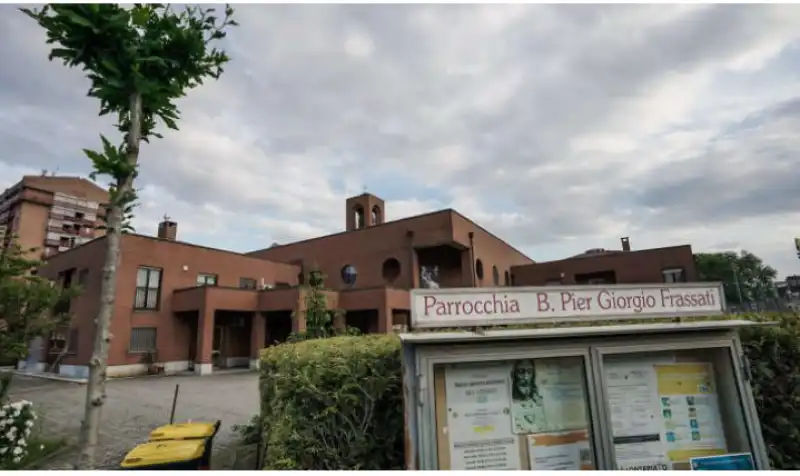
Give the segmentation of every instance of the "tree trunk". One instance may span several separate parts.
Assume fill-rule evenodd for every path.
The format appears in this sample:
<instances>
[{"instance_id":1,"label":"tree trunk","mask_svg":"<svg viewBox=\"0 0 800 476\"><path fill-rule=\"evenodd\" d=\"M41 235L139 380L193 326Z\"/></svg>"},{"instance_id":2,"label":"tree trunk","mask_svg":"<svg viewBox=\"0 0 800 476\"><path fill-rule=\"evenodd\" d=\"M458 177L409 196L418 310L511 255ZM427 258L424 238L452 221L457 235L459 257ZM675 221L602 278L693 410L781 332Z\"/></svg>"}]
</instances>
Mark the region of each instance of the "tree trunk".
<instances>
[{"instance_id":1,"label":"tree trunk","mask_svg":"<svg viewBox=\"0 0 800 476\"><path fill-rule=\"evenodd\" d=\"M118 201L110 203L106 219L107 233L106 241L107 245L102 275L99 312L95 324L96 329L92 356L89 365L89 374L84 418L82 422L80 434L80 451L76 465L76 469L88 470L95 469L96 465L95 453L97 448L102 407L107 397L106 390L107 364L108 352L112 337L110 330L115 300L117 275L125 205ZM137 164L141 134L141 114L142 106L140 93L133 93L130 99L130 126L126 139L126 159L131 164ZM117 198L124 197L133 190L133 173L121 180L117 178Z\"/></svg>"}]
</instances>

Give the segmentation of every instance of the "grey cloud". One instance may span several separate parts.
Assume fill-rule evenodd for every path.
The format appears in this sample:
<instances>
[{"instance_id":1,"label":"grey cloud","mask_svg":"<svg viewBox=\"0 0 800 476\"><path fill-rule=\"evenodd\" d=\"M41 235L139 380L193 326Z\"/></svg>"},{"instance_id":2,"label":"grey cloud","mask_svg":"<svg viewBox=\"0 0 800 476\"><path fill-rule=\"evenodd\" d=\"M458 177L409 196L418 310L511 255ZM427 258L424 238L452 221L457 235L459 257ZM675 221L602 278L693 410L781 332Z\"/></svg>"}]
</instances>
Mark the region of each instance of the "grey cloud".
<instances>
[{"instance_id":1,"label":"grey cloud","mask_svg":"<svg viewBox=\"0 0 800 476\"><path fill-rule=\"evenodd\" d=\"M674 163L652 165L631 173L631 164L645 164L658 152L649 145L656 141L637 129L640 118L630 116L627 105L640 102L675 74L720 73L721 65L755 45L774 41L773 35L797 24L799 8L789 5L712 5L696 7L609 5L456 6L452 5L244 5L237 7L241 27L232 32L224 45L234 59L221 79L192 92L182 103L182 130L144 148L141 182L170 192L176 200L199 206L207 203L265 218L284 242L303 230L340 230L343 195L367 177L388 176L437 186L454 204L466 195L486 205L484 225L521 246L603 233L609 223L624 223L632 229L728 219L739 214L779 213L797 206L797 193L789 186L797 161L797 140L775 137L796 121L798 100L777 103L765 96L755 115L725 117L725 124L709 120L702 110L688 112L682 123L712 128L716 138L673 154ZM37 119L14 122L0 114L1 161L14 164L86 166L80 147L96 147L98 131L108 130L108 122L96 117L97 104L83 96L87 85L81 74L47 62L43 36L36 25L5 5L0 8L0 62L19 66L0 70L0 104L39 110ZM635 145L630 152L576 151L569 146L575 138L618 130ZM369 57L347 56L344 41L352 34L366 35L373 48ZM760 169L737 174L736 163L764 163ZM673 132L678 125L666 123L657 134ZM517 214L520 218L499 220L500 212ZM380 184L369 184L380 195Z\"/></svg>"}]
</instances>

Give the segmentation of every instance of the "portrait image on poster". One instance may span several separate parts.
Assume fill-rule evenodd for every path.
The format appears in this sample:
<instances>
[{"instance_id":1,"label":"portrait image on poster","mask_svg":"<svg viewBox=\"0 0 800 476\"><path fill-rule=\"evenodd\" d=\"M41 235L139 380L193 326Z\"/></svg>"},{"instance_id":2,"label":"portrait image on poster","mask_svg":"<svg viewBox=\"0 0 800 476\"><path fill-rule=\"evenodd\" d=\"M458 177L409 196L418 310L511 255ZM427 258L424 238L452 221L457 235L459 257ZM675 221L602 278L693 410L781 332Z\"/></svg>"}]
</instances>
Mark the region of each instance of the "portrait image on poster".
<instances>
[{"instance_id":1,"label":"portrait image on poster","mask_svg":"<svg viewBox=\"0 0 800 476\"><path fill-rule=\"evenodd\" d=\"M554 359L521 359L512 362L510 371L511 389L511 416L514 434L525 434L584 429L588 428L588 421L583 362L581 358L556 358Z\"/></svg>"}]
</instances>

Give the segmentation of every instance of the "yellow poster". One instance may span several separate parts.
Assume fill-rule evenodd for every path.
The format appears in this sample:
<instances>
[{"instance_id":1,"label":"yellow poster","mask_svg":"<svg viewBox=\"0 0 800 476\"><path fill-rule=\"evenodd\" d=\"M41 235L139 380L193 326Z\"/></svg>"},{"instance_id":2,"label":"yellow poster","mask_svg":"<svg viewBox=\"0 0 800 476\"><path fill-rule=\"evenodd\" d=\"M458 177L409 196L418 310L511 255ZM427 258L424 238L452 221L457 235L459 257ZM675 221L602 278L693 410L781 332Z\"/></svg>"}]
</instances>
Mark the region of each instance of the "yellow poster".
<instances>
[{"instance_id":1,"label":"yellow poster","mask_svg":"<svg viewBox=\"0 0 800 476\"><path fill-rule=\"evenodd\" d=\"M669 459L673 462L673 468L678 469L694 457L719 455L727 452L718 399L714 378L713 366L708 363L675 363L675 364L654 365L660 402L660 410L664 428L664 435Z\"/></svg>"}]
</instances>

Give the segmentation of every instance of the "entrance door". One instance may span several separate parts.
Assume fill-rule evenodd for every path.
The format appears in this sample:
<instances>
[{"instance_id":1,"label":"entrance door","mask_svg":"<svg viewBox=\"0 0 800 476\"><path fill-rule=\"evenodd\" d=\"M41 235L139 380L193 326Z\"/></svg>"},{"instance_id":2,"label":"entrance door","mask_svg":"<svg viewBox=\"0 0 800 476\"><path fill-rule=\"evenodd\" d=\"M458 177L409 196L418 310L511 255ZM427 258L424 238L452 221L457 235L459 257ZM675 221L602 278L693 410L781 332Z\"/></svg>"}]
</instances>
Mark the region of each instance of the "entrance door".
<instances>
[{"instance_id":1,"label":"entrance door","mask_svg":"<svg viewBox=\"0 0 800 476\"><path fill-rule=\"evenodd\" d=\"M212 347L212 363L214 367L220 368L225 367L224 342L225 328L220 325L215 325L214 329Z\"/></svg>"}]
</instances>

